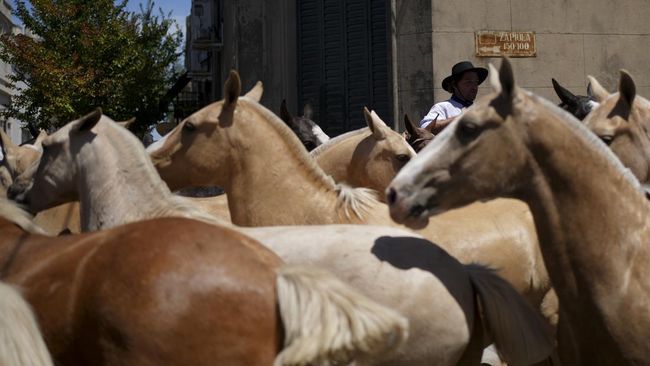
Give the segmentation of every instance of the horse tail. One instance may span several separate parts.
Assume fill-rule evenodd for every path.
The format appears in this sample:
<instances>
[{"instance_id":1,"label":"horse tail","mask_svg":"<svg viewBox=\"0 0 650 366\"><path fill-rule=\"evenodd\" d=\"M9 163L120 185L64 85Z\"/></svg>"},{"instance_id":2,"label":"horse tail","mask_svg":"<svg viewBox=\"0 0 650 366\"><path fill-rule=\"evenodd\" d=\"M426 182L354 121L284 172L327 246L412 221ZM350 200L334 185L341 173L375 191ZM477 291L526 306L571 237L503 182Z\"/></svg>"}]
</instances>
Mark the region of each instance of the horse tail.
<instances>
[{"instance_id":1,"label":"horse tail","mask_svg":"<svg viewBox=\"0 0 650 366\"><path fill-rule=\"evenodd\" d=\"M51 358L38 327L37 323L30 307L16 290L8 285L0 283L0 364L4 365L19 366L53 366Z\"/></svg>"},{"instance_id":2,"label":"horse tail","mask_svg":"<svg viewBox=\"0 0 650 366\"><path fill-rule=\"evenodd\" d=\"M534 310L510 284L496 274L494 270L475 264L465 265L482 308L483 323L488 335L494 342L506 362L511 365L529 365L546 359L552 352L553 344L548 325L544 320L539 312Z\"/></svg>"},{"instance_id":3,"label":"horse tail","mask_svg":"<svg viewBox=\"0 0 650 366\"><path fill-rule=\"evenodd\" d=\"M379 356L383 356L399 347L408 336L408 321L396 312L370 300L336 278L328 272L309 267L295 266L282 267L278 274L277 287L280 313L284 326L284 348L276 358L274 366L318 364L322 362L329 364L346 364L353 360L366 360Z\"/></svg>"}]
</instances>

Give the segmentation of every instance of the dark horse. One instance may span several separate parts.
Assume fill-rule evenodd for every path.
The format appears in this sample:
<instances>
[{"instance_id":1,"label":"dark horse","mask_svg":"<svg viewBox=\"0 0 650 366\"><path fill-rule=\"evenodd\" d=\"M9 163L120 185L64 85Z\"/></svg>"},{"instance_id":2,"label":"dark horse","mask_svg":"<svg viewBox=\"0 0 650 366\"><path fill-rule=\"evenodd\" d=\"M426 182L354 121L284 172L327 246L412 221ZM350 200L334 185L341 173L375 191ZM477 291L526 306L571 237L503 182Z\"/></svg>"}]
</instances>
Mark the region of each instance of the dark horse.
<instances>
[{"instance_id":1,"label":"dark horse","mask_svg":"<svg viewBox=\"0 0 650 366\"><path fill-rule=\"evenodd\" d=\"M286 104L286 100L283 100L281 104L280 117L291 129L298 137L308 151L311 151L317 147L328 141L331 138L312 120L313 116L313 110L310 103L305 104L302 116L294 116L289 112Z\"/></svg>"},{"instance_id":2,"label":"dark horse","mask_svg":"<svg viewBox=\"0 0 650 366\"><path fill-rule=\"evenodd\" d=\"M591 110L598 106L598 103L591 93L591 85L588 86L587 91L588 95L585 96L581 95L576 95L560 85L553 77L552 82L555 91L562 102L558 105L573 115L580 120L583 120Z\"/></svg>"}]
</instances>

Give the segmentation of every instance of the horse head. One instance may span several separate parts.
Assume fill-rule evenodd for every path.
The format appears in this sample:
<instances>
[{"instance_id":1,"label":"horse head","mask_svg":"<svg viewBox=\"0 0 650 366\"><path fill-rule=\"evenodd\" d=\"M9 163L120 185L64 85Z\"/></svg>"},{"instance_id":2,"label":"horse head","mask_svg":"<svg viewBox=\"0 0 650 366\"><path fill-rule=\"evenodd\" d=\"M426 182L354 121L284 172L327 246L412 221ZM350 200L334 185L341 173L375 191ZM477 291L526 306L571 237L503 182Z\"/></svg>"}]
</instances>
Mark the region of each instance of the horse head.
<instances>
[{"instance_id":1,"label":"horse head","mask_svg":"<svg viewBox=\"0 0 650 366\"><path fill-rule=\"evenodd\" d=\"M591 93L591 84L588 88L588 96L580 95L575 95L567 89L563 87L553 78L552 79L553 88L562 102L558 105L572 114L578 119L583 120L590 112L594 108L598 105L595 98Z\"/></svg>"},{"instance_id":2,"label":"horse head","mask_svg":"<svg viewBox=\"0 0 650 366\"><path fill-rule=\"evenodd\" d=\"M313 110L310 103L305 104L302 116L293 116L289 111L287 107L286 100L283 100L281 104L280 113L281 118L293 131L298 137L308 151L311 151L329 140L331 138L312 120L313 114Z\"/></svg>"},{"instance_id":3,"label":"horse head","mask_svg":"<svg viewBox=\"0 0 650 366\"><path fill-rule=\"evenodd\" d=\"M224 99L210 104L189 116L161 139L147 148L150 157L162 178L173 191L189 186L209 186L214 185L225 188L232 169L239 169L236 148L242 148L244 155L252 144L259 144L249 136L261 127L260 118L265 117L279 119L269 111L250 107L257 105L263 92L263 86L260 81L245 95L241 97L241 81L238 73L232 70L224 86ZM189 171L186 167L192 167Z\"/></svg>"},{"instance_id":4,"label":"horse head","mask_svg":"<svg viewBox=\"0 0 650 366\"><path fill-rule=\"evenodd\" d=\"M28 204L31 211L35 213L66 202L77 200L76 182L77 172L75 161L77 153L82 149L84 145L94 139L94 134L91 130L103 117L101 108L97 108L92 112L81 118L69 123L54 133L42 139L42 154L33 162L31 166L18 176L8 191L8 196L19 202Z\"/></svg>"},{"instance_id":5,"label":"horse head","mask_svg":"<svg viewBox=\"0 0 650 366\"><path fill-rule=\"evenodd\" d=\"M19 146L13 143L9 137L0 129L0 150L2 153L2 159L0 163L0 189L3 196L9 187L17 177L27 170L33 163L39 159L42 151L42 142L47 136L46 131L40 131L39 135L29 144L24 144Z\"/></svg>"},{"instance_id":6,"label":"horse head","mask_svg":"<svg viewBox=\"0 0 650 366\"><path fill-rule=\"evenodd\" d=\"M483 199L495 198L500 196L513 197L515 189L527 181L530 174L527 158L530 154L523 142L527 137L524 120L542 117L532 111L540 110L529 94L516 86L511 66L505 57L499 71L491 70L490 76L493 92L479 99L465 113L446 128L406 166L397 175L387 190L387 200L392 218L413 228L422 228L427 224L429 216Z\"/></svg>"},{"instance_id":7,"label":"horse head","mask_svg":"<svg viewBox=\"0 0 650 366\"><path fill-rule=\"evenodd\" d=\"M600 105L591 112L584 121L586 126L611 148L625 166L642 182L648 182L650 178L650 139L648 135L650 124L650 101L636 94L636 86L632 76L626 70L620 70L618 92L610 95L593 76L589 76L590 82L598 90L601 101Z\"/></svg>"}]
</instances>

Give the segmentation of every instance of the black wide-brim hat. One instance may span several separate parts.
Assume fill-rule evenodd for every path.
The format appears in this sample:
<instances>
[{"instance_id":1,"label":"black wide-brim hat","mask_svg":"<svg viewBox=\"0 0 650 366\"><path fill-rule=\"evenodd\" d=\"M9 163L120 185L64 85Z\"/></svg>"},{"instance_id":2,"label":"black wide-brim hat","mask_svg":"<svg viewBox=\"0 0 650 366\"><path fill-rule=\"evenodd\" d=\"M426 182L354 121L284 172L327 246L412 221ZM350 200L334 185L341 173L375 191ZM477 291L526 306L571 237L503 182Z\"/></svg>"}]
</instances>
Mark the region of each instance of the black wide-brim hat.
<instances>
[{"instance_id":1,"label":"black wide-brim hat","mask_svg":"<svg viewBox=\"0 0 650 366\"><path fill-rule=\"evenodd\" d=\"M462 61L452 66L452 74L444 79L443 78L442 84L442 88L448 92L452 93L451 86L452 83L457 77L460 78L464 72L473 71L477 73L479 80L479 85L486 79L488 74L488 70L484 68L480 67L475 67L471 62L467 61Z\"/></svg>"}]
</instances>

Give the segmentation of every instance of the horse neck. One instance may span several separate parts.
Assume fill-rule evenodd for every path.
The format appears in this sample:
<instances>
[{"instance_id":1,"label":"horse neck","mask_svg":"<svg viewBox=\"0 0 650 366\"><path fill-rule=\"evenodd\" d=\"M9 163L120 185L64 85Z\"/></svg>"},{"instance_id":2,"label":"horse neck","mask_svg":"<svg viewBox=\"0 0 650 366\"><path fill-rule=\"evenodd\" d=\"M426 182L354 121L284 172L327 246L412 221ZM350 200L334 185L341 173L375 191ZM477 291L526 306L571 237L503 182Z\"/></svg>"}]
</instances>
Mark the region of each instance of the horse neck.
<instances>
[{"instance_id":1,"label":"horse neck","mask_svg":"<svg viewBox=\"0 0 650 366\"><path fill-rule=\"evenodd\" d=\"M571 125L556 116L545 115L530 123L527 129L532 132L527 136L532 176L518 196L528 204L533 214L546 266L563 305L567 306L573 318L592 315L602 321L602 312L615 313L622 310L619 304L620 297L610 295L625 289L635 288L650 275L647 271L647 263L650 257L642 239L650 235L647 217L648 205L618 161L604 145L594 142L596 138L576 122ZM598 301L605 302L612 298L616 304L593 304ZM633 291L625 292L623 296L632 297L639 294ZM580 311L580 307L594 311Z\"/></svg>"},{"instance_id":2,"label":"horse neck","mask_svg":"<svg viewBox=\"0 0 650 366\"><path fill-rule=\"evenodd\" d=\"M359 130L343 134L332 139L309 154L311 155L326 174L331 176L338 182L345 182L357 186L353 175L349 168L352 164L356 146L368 135ZM364 131L369 130L367 127Z\"/></svg>"},{"instance_id":3,"label":"horse neck","mask_svg":"<svg viewBox=\"0 0 650 366\"><path fill-rule=\"evenodd\" d=\"M261 136L257 138L240 139L240 143L232 147L234 151L230 160L230 170L224 188L228 196L228 201L232 222L237 225L250 226L304 224L326 224L356 222L354 215L345 215L347 205L339 204L338 190L333 180L324 173L314 162L290 130L280 122L259 123L254 125L246 136Z\"/></svg>"},{"instance_id":4,"label":"horse neck","mask_svg":"<svg viewBox=\"0 0 650 366\"><path fill-rule=\"evenodd\" d=\"M107 228L126 223L159 216L169 206L169 199L172 195L168 188L160 178L142 147L133 145L139 143L130 136L125 136L130 132L118 130L122 127L102 125L103 130L99 132L93 142L84 146L76 161L80 175L79 192L81 227L83 231Z\"/></svg>"}]
</instances>

